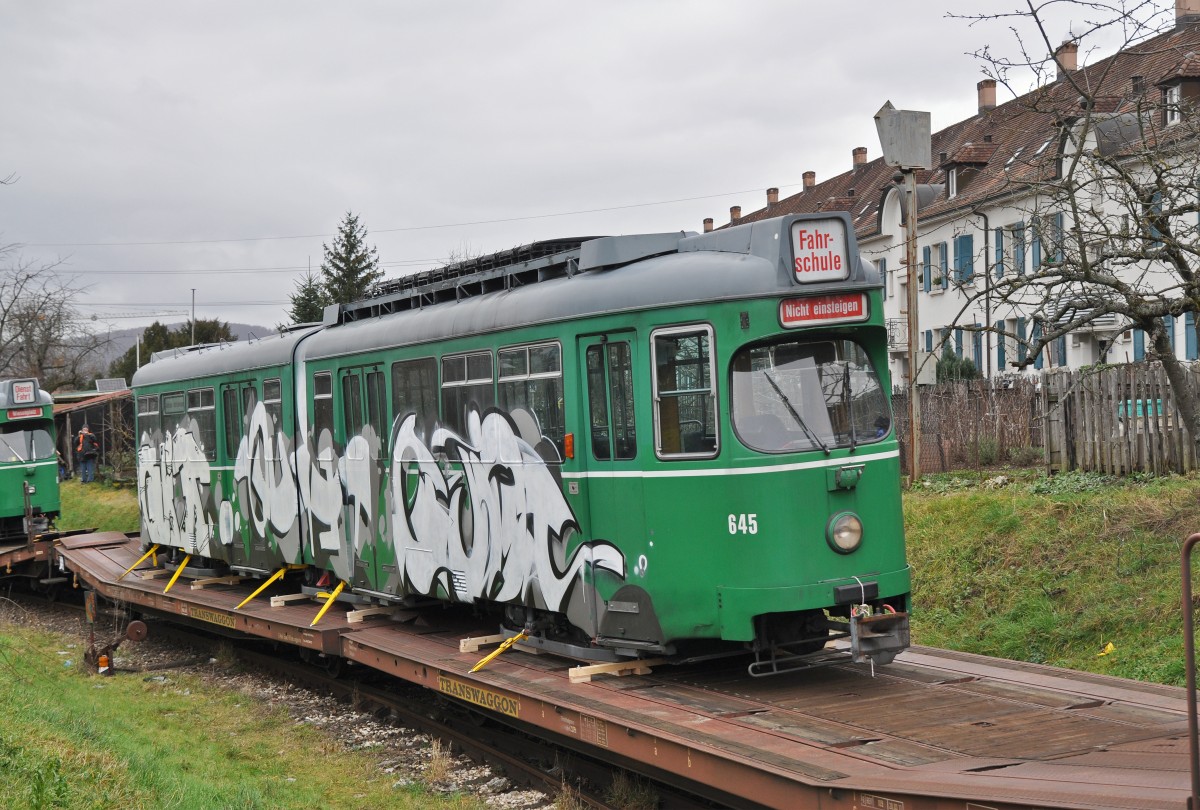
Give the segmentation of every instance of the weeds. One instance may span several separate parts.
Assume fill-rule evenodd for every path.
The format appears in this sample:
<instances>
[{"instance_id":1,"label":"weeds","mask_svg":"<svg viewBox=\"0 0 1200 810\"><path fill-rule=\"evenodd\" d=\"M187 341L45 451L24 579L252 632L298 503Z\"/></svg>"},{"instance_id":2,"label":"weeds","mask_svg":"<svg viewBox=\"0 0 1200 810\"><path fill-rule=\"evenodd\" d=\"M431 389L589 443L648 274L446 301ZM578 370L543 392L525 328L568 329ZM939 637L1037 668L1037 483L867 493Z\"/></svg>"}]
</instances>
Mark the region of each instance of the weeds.
<instances>
[{"instance_id":1,"label":"weeds","mask_svg":"<svg viewBox=\"0 0 1200 810\"><path fill-rule=\"evenodd\" d=\"M609 802L622 810L655 810L659 805L659 798L657 792L651 784L625 771L616 771L606 797Z\"/></svg>"},{"instance_id":2,"label":"weeds","mask_svg":"<svg viewBox=\"0 0 1200 810\"><path fill-rule=\"evenodd\" d=\"M429 761L424 772L425 781L431 785L446 781L453 769L454 763L453 757L448 746L438 739L432 739L429 751Z\"/></svg>"}]
</instances>

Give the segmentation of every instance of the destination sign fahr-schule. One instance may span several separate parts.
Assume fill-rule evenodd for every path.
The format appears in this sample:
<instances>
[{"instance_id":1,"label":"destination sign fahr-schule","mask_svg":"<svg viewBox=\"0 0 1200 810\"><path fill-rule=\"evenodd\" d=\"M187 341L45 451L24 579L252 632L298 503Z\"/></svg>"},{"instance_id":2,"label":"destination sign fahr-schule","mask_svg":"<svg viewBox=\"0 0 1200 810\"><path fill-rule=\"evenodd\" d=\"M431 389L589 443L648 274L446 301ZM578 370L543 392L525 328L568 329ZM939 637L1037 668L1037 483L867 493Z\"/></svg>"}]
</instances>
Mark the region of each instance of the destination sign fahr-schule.
<instances>
[{"instance_id":1,"label":"destination sign fahr-schule","mask_svg":"<svg viewBox=\"0 0 1200 810\"><path fill-rule=\"evenodd\" d=\"M780 303L780 322L784 327L791 328L805 326L863 321L869 317L867 294L855 292L787 299Z\"/></svg>"},{"instance_id":2,"label":"destination sign fahr-schule","mask_svg":"<svg viewBox=\"0 0 1200 810\"><path fill-rule=\"evenodd\" d=\"M792 223L791 230L795 278L803 283L848 279L850 270L845 227L843 220L831 218L827 220L805 220Z\"/></svg>"}]
</instances>

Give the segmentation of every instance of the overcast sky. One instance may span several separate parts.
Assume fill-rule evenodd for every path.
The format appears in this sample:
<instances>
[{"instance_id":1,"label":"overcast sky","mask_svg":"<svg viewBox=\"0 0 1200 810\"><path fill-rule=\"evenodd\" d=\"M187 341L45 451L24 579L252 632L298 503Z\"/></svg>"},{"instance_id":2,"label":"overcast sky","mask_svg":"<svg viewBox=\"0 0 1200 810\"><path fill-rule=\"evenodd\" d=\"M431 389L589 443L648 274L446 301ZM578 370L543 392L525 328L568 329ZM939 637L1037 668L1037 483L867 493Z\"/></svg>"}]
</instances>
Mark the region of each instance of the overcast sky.
<instances>
[{"instance_id":1,"label":"overcast sky","mask_svg":"<svg viewBox=\"0 0 1200 810\"><path fill-rule=\"evenodd\" d=\"M770 185L793 194L807 169L822 180L850 168L852 147L867 146L871 160L880 152L871 116L889 98L899 108L929 110L935 130L975 113L980 64L967 54L986 44L1010 52L1014 43L1002 26L973 26L946 15L999 6L978 0L866 0L818 3L807 0L666 0L425 2L35 2L0 0L0 174L16 181L0 188L0 242L23 245L5 261L58 261L82 289L81 308L102 329L186 320L195 288L195 316L271 326L283 321L289 294L349 209L360 216L389 276L438 266L451 253L482 253L552 237L700 229L706 215L723 225L731 205L760 208ZM1056 42L1080 23L1064 17Z\"/></svg>"}]
</instances>

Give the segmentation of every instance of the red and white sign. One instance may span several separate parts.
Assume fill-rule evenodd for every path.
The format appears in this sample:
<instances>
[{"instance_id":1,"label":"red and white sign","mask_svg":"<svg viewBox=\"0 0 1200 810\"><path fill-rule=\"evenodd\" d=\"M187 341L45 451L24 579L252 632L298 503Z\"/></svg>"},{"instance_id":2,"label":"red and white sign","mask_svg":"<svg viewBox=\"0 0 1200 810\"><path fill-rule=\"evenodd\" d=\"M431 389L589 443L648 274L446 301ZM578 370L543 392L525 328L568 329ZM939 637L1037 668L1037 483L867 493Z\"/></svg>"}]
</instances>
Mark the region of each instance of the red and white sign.
<instances>
[{"instance_id":1,"label":"red and white sign","mask_svg":"<svg viewBox=\"0 0 1200 810\"><path fill-rule=\"evenodd\" d=\"M792 246L794 261L794 271L797 282L808 283L848 279L850 271L850 263L847 251L847 239L845 225L841 219L833 218L824 220L804 220L793 223L791 227Z\"/></svg>"},{"instance_id":2,"label":"red and white sign","mask_svg":"<svg viewBox=\"0 0 1200 810\"><path fill-rule=\"evenodd\" d=\"M7 418L11 420L37 417L42 415L42 409L39 407L33 407L31 408L11 409L7 411Z\"/></svg>"},{"instance_id":3,"label":"red and white sign","mask_svg":"<svg viewBox=\"0 0 1200 810\"><path fill-rule=\"evenodd\" d=\"M37 392L37 384L35 380L14 380L11 385L11 400L13 404L31 404L36 402Z\"/></svg>"},{"instance_id":4,"label":"red and white sign","mask_svg":"<svg viewBox=\"0 0 1200 810\"><path fill-rule=\"evenodd\" d=\"M786 328L864 321L869 317L868 297L866 293L841 293L829 295L787 299L780 303L780 322Z\"/></svg>"}]
</instances>

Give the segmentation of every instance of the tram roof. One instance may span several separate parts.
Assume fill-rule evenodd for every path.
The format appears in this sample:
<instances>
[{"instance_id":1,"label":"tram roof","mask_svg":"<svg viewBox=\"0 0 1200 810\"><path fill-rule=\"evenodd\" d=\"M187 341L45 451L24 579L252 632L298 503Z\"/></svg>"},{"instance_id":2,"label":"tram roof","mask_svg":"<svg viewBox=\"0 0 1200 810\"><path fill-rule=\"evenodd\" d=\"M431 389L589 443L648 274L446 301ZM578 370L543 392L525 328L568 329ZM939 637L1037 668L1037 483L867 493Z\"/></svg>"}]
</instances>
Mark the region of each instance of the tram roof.
<instances>
[{"instance_id":1,"label":"tram roof","mask_svg":"<svg viewBox=\"0 0 1200 810\"><path fill-rule=\"evenodd\" d=\"M608 314L728 300L819 293L832 289L879 287L880 281L870 264L862 260L850 236L851 266L848 280L799 286L794 279L789 231L796 221L841 219L853 235L845 213L786 216L704 234L686 232L577 239L537 243L418 276L413 282L383 289L383 294L357 302L327 307L325 322L266 339L160 353L133 377L136 386L216 375L289 363L297 346L304 359L317 359L522 328ZM168 362L158 362L163 354L174 354Z\"/></svg>"}]
</instances>

